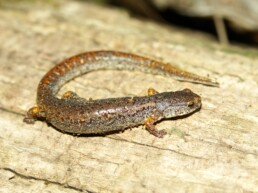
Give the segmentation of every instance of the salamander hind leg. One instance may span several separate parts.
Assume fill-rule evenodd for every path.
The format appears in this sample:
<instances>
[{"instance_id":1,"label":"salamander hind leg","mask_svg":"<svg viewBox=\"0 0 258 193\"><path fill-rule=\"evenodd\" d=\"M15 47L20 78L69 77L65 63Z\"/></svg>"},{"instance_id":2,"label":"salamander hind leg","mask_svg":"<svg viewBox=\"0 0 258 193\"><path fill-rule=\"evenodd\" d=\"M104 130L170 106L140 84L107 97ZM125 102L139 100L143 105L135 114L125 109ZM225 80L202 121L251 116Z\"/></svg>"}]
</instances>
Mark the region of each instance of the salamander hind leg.
<instances>
[{"instance_id":1,"label":"salamander hind leg","mask_svg":"<svg viewBox=\"0 0 258 193\"><path fill-rule=\"evenodd\" d=\"M147 91L148 96L151 96L155 94L158 94L159 92L152 88L149 88Z\"/></svg>"},{"instance_id":2,"label":"salamander hind leg","mask_svg":"<svg viewBox=\"0 0 258 193\"><path fill-rule=\"evenodd\" d=\"M73 101L82 102L88 102L93 100L91 98L88 100L84 98L79 97L79 95L74 92L70 91L68 91L64 93L62 97L62 99L73 100Z\"/></svg>"},{"instance_id":3,"label":"salamander hind leg","mask_svg":"<svg viewBox=\"0 0 258 193\"><path fill-rule=\"evenodd\" d=\"M64 93L62 97L62 99L74 99L75 100L80 98L76 93L71 91L68 91Z\"/></svg>"},{"instance_id":4,"label":"salamander hind leg","mask_svg":"<svg viewBox=\"0 0 258 193\"><path fill-rule=\"evenodd\" d=\"M157 130L154 124L157 120L153 114L152 116L151 116L146 120L144 124L145 124L146 128L147 129L149 133L159 138L162 138L168 133L164 130Z\"/></svg>"},{"instance_id":5,"label":"salamander hind leg","mask_svg":"<svg viewBox=\"0 0 258 193\"><path fill-rule=\"evenodd\" d=\"M45 111L43 111L40 107L36 106L31 108L30 108L27 113L24 119L22 120L28 124L34 124L37 119L41 118L45 118Z\"/></svg>"}]
</instances>

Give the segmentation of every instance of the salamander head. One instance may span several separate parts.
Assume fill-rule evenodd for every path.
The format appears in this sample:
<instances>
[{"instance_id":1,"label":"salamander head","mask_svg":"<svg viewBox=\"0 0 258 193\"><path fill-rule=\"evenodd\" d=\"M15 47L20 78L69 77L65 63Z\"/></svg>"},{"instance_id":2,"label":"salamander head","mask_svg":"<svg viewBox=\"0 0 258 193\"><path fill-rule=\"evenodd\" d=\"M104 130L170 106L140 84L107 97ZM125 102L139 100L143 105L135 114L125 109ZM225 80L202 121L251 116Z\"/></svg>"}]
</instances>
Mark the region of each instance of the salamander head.
<instances>
[{"instance_id":1,"label":"salamander head","mask_svg":"<svg viewBox=\"0 0 258 193\"><path fill-rule=\"evenodd\" d=\"M189 89L185 89L181 91L172 92L160 93L160 96L157 96L157 100L156 107L158 111L162 113L164 119L165 118L170 118L185 115L193 112L201 108L201 97L198 95L194 93Z\"/></svg>"}]
</instances>

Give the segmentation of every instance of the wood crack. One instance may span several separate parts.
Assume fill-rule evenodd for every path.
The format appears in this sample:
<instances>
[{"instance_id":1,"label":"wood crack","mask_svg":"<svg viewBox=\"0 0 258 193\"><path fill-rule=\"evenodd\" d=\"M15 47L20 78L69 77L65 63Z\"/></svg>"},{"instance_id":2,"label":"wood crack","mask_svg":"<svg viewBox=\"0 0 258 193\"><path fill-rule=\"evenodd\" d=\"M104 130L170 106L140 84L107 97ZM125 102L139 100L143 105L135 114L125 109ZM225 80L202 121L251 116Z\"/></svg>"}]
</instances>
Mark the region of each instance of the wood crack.
<instances>
[{"instance_id":1,"label":"wood crack","mask_svg":"<svg viewBox=\"0 0 258 193\"><path fill-rule=\"evenodd\" d=\"M44 179L43 178L39 178L32 176L28 176L20 173L10 168L0 168L0 170L3 170L8 171L14 174L14 175L19 177L23 179L31 180L42 181L49 184L49 183L61 186L68 189L75 190L79 192L82 192L93 193L93 191L85 190L72 186L68 185L53 181ZM8 180L11 180L15 177L12 177Z\"/></svg>"}]
</instances>

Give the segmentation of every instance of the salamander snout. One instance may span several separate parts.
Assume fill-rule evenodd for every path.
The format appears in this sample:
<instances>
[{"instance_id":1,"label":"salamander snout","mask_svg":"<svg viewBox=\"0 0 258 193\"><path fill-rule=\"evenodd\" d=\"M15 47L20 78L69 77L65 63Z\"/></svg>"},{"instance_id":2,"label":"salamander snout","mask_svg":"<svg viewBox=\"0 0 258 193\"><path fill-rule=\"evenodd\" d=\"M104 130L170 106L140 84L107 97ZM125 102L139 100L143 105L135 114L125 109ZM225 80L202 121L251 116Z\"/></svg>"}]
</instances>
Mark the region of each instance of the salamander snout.
<instances>
[{"instance_id":1,"label":"salamander snout","mask_svg":"<svg viewBox=\"0 0 258 193\"><path fill-rule=\"evenodd\" d=\"M157 105L158 110L163 113L163 118L171 118L173 117L185 115L193 112L201 108L201 97L193 92L189 89L184 89L184 90L173 92L169 92L163 95L160 99L163 98L163 100L159 100L159 102Z\"/></svg>"},{"instance_id":2,"label":"salamander snout","mask_svg":"<svg viewBox=\"0 0 258 193\"><path fill-rule=\"evenodd\" d=\"M194 108L202 106L201 105L201 97L197 96L195 96L195 97L186 103L187 107L190 108Z\"/></svg>"}]
</instances>

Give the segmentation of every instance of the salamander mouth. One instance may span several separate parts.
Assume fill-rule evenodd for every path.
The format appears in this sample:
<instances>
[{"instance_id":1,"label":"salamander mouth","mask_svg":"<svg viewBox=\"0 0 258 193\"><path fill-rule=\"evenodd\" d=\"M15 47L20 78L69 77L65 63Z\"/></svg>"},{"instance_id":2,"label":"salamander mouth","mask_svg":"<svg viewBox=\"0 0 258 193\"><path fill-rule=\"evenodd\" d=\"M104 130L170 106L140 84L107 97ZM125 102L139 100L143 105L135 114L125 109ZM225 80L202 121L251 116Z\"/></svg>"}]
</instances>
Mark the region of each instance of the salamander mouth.
<instances>
[{"instance_id":1,"label":"salamander mouth","mask_svg":"<svg viewBox=\"0 0 258 193\"><path fill-rule=\"evenodd\" d=\"M186 115L191 114L199 110L200 110L201 106L201 104L198 98L197 101L198 102L190 102L189 104L182 106L178 106L177 108L173 107L170 107L164 110L163 113L164 117L167 118L171 118L179 116L183 116Z\"/></svg>"}]
</instances>

